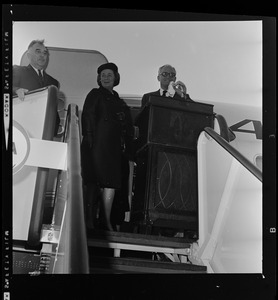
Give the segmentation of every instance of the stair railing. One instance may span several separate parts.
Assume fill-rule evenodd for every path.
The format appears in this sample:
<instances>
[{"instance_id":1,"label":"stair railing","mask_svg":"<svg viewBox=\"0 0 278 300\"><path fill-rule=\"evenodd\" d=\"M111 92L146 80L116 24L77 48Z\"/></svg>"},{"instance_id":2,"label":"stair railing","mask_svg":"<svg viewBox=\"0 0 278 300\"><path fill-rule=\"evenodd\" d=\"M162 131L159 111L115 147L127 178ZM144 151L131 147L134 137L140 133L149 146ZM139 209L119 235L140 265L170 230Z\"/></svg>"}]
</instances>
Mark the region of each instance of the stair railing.
<instances>
[{"instance_id":1,"label":"stair railing","mask_svg":"<svg viewBox=\"0 0 278 300\"><path fill-rule=\"evenodd\" d=\"M218 134L211 128L207 127L203 130L208 134L219 144L235 158L246 168L255 176L262 182L262 171L257 167L249 160L236 149L230 145L227 141Z\"/></svg>"},{"instance_id":2,"label":"stair railing","mask_svg":"<svg viewBox=\"0 0 278 300\"><path fill-rule=\"evenodd\" d=\"M57 192L57 197L54 211L55 223L61 225L59 243L57 248L55 268L53 269L53 273L74 274L85 274L89 273L89 258L88 253L86 232L83 197L80 157L80 134L78 114L78 106L74 104L69 104L64 134L64 141L68 144L67 161L67 171L63 171L58 178L59 186Z\"/></svg>"}]
</instances>

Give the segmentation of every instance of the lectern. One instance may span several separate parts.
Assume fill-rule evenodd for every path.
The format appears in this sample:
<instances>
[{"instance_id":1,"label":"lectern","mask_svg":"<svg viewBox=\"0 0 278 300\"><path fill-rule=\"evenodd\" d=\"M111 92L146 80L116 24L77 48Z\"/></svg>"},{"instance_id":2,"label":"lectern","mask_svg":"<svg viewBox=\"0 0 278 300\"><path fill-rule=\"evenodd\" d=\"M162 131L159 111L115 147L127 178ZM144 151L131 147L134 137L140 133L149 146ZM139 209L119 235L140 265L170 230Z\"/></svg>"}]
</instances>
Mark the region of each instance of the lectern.
<instances>
[{"instance_id":1,"label":"lectern","mask_svg":"<svg viewBox=\"0 0 278 300\"><path fill-rule=\"evenodd\" d=\"M134 181L134 195L131 207L131 221L140 225L163 227L178 229L193 232L195 236L198 235L198 198L197 165L197 144L198 136L205 127L213 127L213 105L196 102L181 101L170 98L155 96L150 96L149 100L136 119L136 125L139 129L139 137L136 142L136 173Z\"/></svg>"}]
</instances>

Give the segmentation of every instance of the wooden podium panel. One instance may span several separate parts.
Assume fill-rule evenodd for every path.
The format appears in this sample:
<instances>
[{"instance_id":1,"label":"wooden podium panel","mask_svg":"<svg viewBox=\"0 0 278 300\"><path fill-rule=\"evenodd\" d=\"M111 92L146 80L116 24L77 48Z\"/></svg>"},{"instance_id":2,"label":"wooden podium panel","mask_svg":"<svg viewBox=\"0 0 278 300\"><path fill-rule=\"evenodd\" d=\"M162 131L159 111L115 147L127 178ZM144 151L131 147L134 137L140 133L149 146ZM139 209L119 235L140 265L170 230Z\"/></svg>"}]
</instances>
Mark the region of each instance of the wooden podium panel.
<instances>
[{"instance_id":1,"label":"wooden podium panel","mask_svg":"<svg viewBox=\"0 0 278 300\"><path fill-rule=\"evenodd\" d=\"M139 115L136 121L136 124L139 128L139 136L136 147L139 149L147 144L157 144L190 149L195 149L197 145L197 140L200 133L205 127L213 127L213 107L212 105L195 102L182 101L156 96L151 96L147 104Z\"/></svg>"},{"instance_id":2,"label":"wooden podium panel","mask_svg":"<svg viewBox=\"0 0 278 300\"><path fill-rule=\"evenodd\" d=\"M187 150L164 146L155 145L151 145L145 147L137 153L137 162L134 192L134 196L131 209L131 220L135 222L157 226L193 230L197 231L198 222L197 181L197 169L196 152Z\"/></svg>"},{"instance_id":3,"label":"wooden podium panel","mask_svg":"<svg viewBox=\"0 0 278 300\"><path fill-rule=\"evenodd\" d=\"M197 156L197 145L198 137L205 127L213 127L213 106L206 104L195 102L189 102L177 100L156 96L151 96L143 109L138 116L135 122L139 129L139 137L136 142L136 174L134 182L134 195L131 207L131 221L135 223L160 227L165 227L191 231L198 237L198 191Z\"/></svg>"}]
</instances>

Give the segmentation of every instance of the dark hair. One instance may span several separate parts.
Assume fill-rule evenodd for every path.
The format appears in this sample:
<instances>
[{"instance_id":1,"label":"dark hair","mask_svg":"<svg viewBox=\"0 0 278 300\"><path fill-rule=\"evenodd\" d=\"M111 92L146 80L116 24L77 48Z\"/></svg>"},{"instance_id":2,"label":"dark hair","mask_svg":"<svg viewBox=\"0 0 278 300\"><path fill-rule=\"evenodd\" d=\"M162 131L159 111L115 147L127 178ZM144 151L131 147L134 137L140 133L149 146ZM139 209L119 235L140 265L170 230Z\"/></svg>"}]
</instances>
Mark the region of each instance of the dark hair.
<instances>
[{"instance_id":1,"label":"dark hair","mask_svg":"<svg viewBox=\"0 0 278 300\"><path fill-rule=\"evenodd\" d=\"M109 69L113 71L115 77L114 84L113 86L117 86L119 84L120 80L120 75L118 71L118 67L113 63L105 63L98 67L97 72L98 73L97 78L97 82L100 87L101 85L101 81L100 77L101 71L103 71L105 69Z\"/></svg>"},{"instance_id":2,"label":"dark hair","mask_svg":"<svg viewBox=\"0 0 278 300\"><path fill-rule=\"evenodd\" d=\"M164 64L166 65L161 66L158 71L158 75L160 75L161 71L164 67L169 67L173 69L176 75L176 71L174 67L168 64Z\"/></svg>"},{"instance_id":3,"label":"dark hair","mask_svg":"<svg viewBox=\"0 0 278 300\"><path fill-rule=\"evenodd\" d=\"M39 39L35 40L31 41L31 42L28 47L29 50L33 45L37 43L42 45L45 46L44 43L44 39L40 40Z\"/></svg>"}]
</instances>

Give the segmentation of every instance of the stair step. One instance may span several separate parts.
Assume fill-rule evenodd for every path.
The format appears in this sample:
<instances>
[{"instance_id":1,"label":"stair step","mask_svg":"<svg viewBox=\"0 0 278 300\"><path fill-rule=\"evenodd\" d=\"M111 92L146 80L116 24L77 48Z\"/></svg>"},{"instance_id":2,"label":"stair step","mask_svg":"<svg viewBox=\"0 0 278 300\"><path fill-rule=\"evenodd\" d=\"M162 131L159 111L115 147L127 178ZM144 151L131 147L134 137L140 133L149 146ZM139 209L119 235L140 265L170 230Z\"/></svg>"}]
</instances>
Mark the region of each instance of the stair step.
<instances>
[{"instance_id":1,"label":"stair step","mask_svg":"<svg viewBox=\"0 0 278 300\"><path fill-rule=\"evenodd\" d=\"M123 232L119 232L99 230L93 230L88 233L88 244L92 246L95 241L100 240L105 241L108 243L120 243L125 244L123 243L138 245L158 247L173 248L180 248L184 249L186 248L190 248L191 244L196 240L192 240L178 237L169 237L141 234Z\"/></svg>"},{"instance_id":2,"label":"stair step","mask_svg":"<svg viewBox=\"0 0 278 300\"><path fill-rule=\"evenodd\" d=\"M183 263L164 262L135 258L104 257L96 256L90 258L90 273L94 274L99 273L104 273L108 274L115 273L168 273L172 274L201 273L206 273L206 266L200 266L191 264Z\"/></svg>"}]
</instances>

